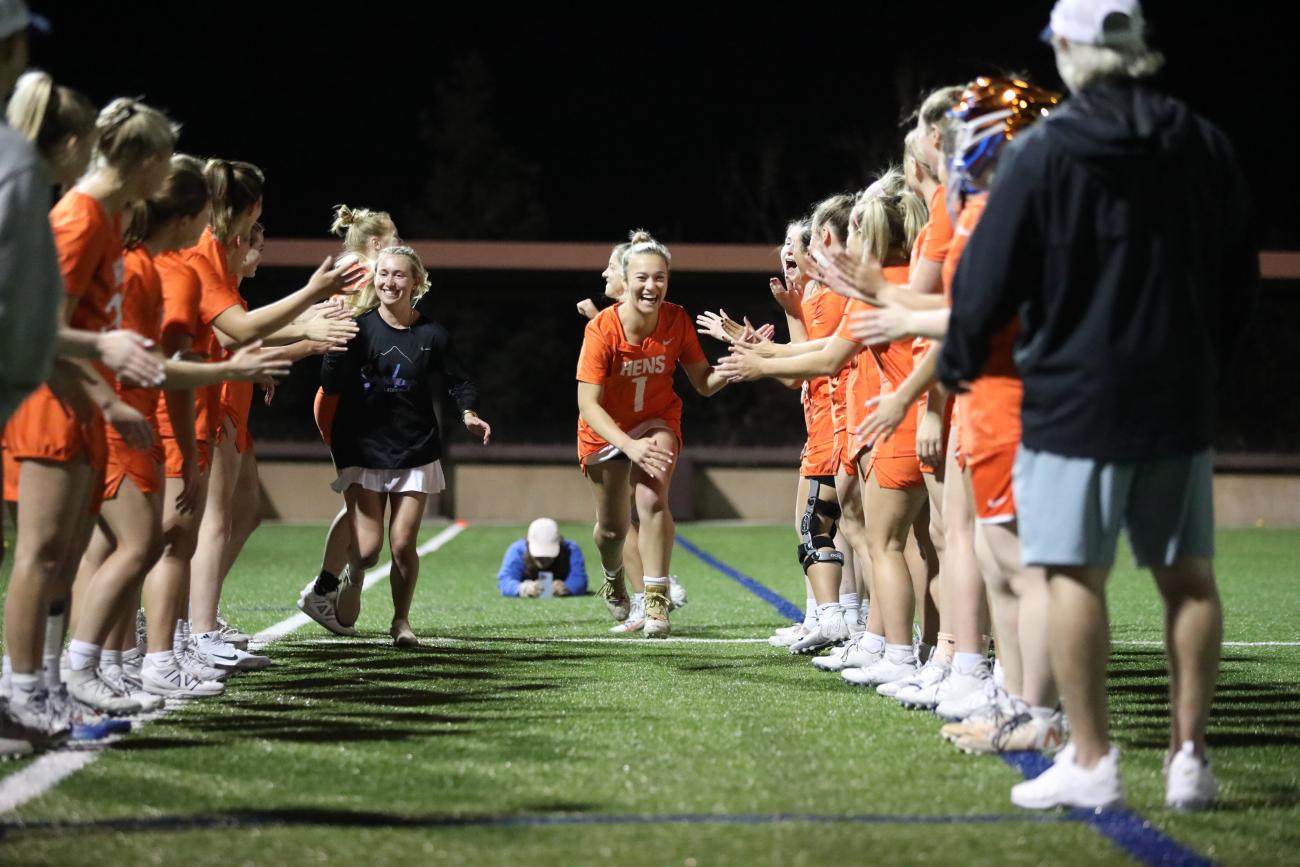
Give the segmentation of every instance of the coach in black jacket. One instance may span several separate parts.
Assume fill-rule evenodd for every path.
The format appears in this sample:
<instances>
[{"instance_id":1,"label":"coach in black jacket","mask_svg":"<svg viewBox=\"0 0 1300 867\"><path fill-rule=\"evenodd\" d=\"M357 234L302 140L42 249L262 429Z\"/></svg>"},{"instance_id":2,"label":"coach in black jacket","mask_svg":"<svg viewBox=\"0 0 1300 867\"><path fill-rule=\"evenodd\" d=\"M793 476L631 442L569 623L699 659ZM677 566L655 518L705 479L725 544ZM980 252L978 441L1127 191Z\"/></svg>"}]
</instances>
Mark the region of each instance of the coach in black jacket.
<instances>
[{"instance_id":1,"label":"coach in black jacket","mask_svg":"<svg viewBox=\"0 0 1300 867\"><path fill-rule=\"evenodd\" d=\"M955 277L951 319L937 374L950 390L979 377L991 336L1017 315L1022 325L1015 358L1024 382L1022 443L1015 470L1014 491L1025 563L1046 566L1051 596L1052 665L1073 733L1067 754L1047 774L1013 789L1012 801L1024 807L1097 807L1123 800L1116 755L1107 732L1105 674L1108 643L1104 588L1121 527L1127 527L1138 562L1154 570L1172 625L1169 647L1174 733L1166 801L1171 807L1199 808L1214 802L1214 780L1205 757L1205 733L1223 629L1213 570L1212 452L1216 386L1227 350L1239 335L1258 281L1258 258L1249 234L1245 185L1225 135L1179 101L1152 90L1146 79L1163 61L1146 47L1138 0L1061 0L1053 10L1049 33L1061 75L1074 97L1011 144L1001 160L984 215L968 244Z\"/></svg>"}]
</instances>

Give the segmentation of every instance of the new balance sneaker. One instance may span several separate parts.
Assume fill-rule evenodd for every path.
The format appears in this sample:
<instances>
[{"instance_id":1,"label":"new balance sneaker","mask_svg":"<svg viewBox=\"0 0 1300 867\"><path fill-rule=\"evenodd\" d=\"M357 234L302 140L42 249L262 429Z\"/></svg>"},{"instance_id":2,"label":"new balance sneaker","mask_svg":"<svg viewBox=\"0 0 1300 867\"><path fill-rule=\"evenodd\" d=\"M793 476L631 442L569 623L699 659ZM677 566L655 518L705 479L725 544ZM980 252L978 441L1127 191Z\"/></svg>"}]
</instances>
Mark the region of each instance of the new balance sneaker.
<instances>
[{"instance_id":1,"label":"new balance sneaker","mask_svg":"<svg viewBox=\"0 0 1300 867\"><path fill-rule=\"evenodd\" d=\"M116 716L137 713L142 709L140 703L117 691L101 677L95 666L78 670L69 670L66 674L65 684L70 695L78 701L97 711Z\"/></svg>"},{"instance_id":2,"label":"new balance sneaker","mask_svg":"<svg viewBox=\"0 0 1300 867\"><path fill-rule=\"evenodd\" d=\"M1119 749L1113 745L1091 770L1076 765L1074 745L1070 744L1059 752L1053 765L1037 777L1014 786L1011 791L1011 802L1020 808L1044 810L1059 807L1069 807L1098 810L1122 806L1124 798L1118 763Z\"/></svg>"},{"instance_id":3,"label":"new balance sneaker","mask_svg":"<svg viewBox=\"0 0 1300 867\"><path fill-rule=\"evenodd\" d=\"M669 636L671 628L669 619L670 601L666 587L647 584L644 596L644 605L645 621L642 635L646 638L665 638Z\"/></svg>"},{"instance_id":4,"label":"new balance sneaker","mask_svg":"<svg viewBox=\"0 0 1300 867\"><path fill-rule=\"evenodd\" d=\"M248 647L248 643L253 637L233 627L218 611L216 619L218 629L223 641L234 648L246 651Z\"/></svg>"},{"instance_id":5,"label":"new balance sneaker","mask_svg":"<svg viewBox=\"0 0 1300 867\"><path fill-rule=\"evenodd\" d=\"M351 626L344 626L338 621L337 606L338 591L321 594L315 592L315 579L312 579L304 588L297 601L297 607L312 619L332 633L342 636L355 636L357 631Z\"/></svg>"},{"instance_id":6,"label":"new balance sneaker","mask_svg":"<svg viewBox=\"0 0 1300 867\"><path fill-rule=\"evenodd\" d=\"M669 610L675 610L684 606L688 601L686 588L680 584L675 576L669 576L669 594L671 605Z\"/></svg>"},{"instance_id":7,"label":"new balance sneaker","mask_svg":"<svg viewBox=\"0 0 1300 867\"><path fill-rule=\"evenodd\" d=\"M900 680L904 681L916 675L918 668L915 657L909 654L905 659L890 659L887 652L879 660L867 667L846 669L840 673L846 682L855 685L876 687L882 684Z\"/></svg>"},{"instance_id":8,"label":"new balance sneaker","mask_svg":"<svg viewBox=\"0 0 1300 867\"><path fill-rule=\"evenodd\" d=\"M192 677L201 681L213 681L222 682L232 673L233 669L220 669L210 666L194 652L192 642L188 642L183 645L177 645L174 652L174 657L178 666Z\"/></svg>"},{"instance_id":9,"label":"new balance sneaker","mask_svg":"<svg viewBox=\"0 0 1300 867\"><path fill-rule=\"evenodd\" d=\"M364 575L354 577L350 565L346 565L339 576L339 585L336 592L335 605L336 618L339 624L345 628L350 628L354 626L359 616L361 608L361 597L364 586Z\"/></svg>"},{"instance_id":10,"label":"new balance sneaker","mask_svg":"<svg viewBox=\"0 0 1300 867\"><path fill-rule=\"evenodd\" d=\"M187 699L217 696L224 692L224 684L215 680L199 680L178 663L167 666L157 665L146 659L142 667L141 679L144 690L156 696L165 698Z\"/></svg>"},{"instance_id":11,"label":"new balance sneaker","mask_svg":"<svg viewBox=\"0 0 1300 867\"><path fill-rule=\"evenodd\" d=\"M1058 711L1047 717L1036 717L1030 713L1021 701L1012 699L1017 713L997 726L973 727L955 739L954 745L963 752L985 754L1024 751L1054 752L1063 746L1065 731L1062 715Z\"/></svg>"},{"instance_id":12,"label":"new balance sneaker","mask_svg":"<svg viewBox=\"0 0 1300 867\"><path fill-rule=\"evenodd\" d=\"M849 626L845 623L841 609L835 608L823 612L819 617L817 624L802 637L789 646L790 654L812 653L828 647L846 642L850 638Z\"/></svg>"},{"instance_id":13,"label":"new balance sneaker","mask_svg":"<svg viewBox=\"0 0 1300 867\"><path fill-rule=\"evenodd\" d=\"M609 631L616 634L626 634L640 631L645 625L646 618L644 600L638 600L634 597L629 615L625 621L612 627Z\"/></svg>"},{"instance_id":14,"label":"new balance sneaker","mask_svg":"<svg viewBox=\"0 0 1300 867\"><path fill-rule=\"evenodd\" d=\"M958 722L964 719L987 702L988 689L997 687L990 675L990 665L986 659L979 664L972 673L964 674L954 669L941 685L936 694L935 713L942 719L952 722Z\"/></svg>"},{"instance_id":15,"label":"new balance sneaker","mask_svg":"<svg viewBox=\"0 0 1300 867\"><path fill-rule=\"evenodd\" d=\"M605 604L610 615L615 621L622 622L626 620L630 613L631 603L623 570L621 568L613 577L606 575L598 594Z\"/></svg>"},{"instance_id":16,"label":"new balance sneaker","mask_svg":"<svg viewBox=\"0 0 1300 867\"><path fill-rule=\"evenodd\" d=\"M1208 758L1195 756L1193 743L1189 741L1183 744L1179 751L1167 757L1164 770L1166 785L1165 806L1169 809L1186 812L1206 810L1214 806L1217 795L1217 784Z\"/></svg>"},{"instance_id":17,"label":"new balance sneaker","mask_svg":"<svg viewBox=\"0 0 1300 867\"><path fill-rule=\"evenodd\" d=\"M272 663L269 657L240 650L225 643L221 638L219 631L195 634L194 638L196 654L208 664L215 668L233 669L243 671L264 669Z\"/></svg>"},{"instance_id":18,"label":"new balance sneaker","mask_svg":"<svg viewBox=\"0 0 1300 867\"><path fill-rule=\"evenodd\" d=\"M951 666L933 654L915 676L905 681L881 685L877 690L880 694L891 695L903 706L912 708L931 709L937 704L937 695L942 684L951 675Z\"/></svg>"},{"instance_id":19,"label":"new balance sneaker","mask_svg":"<svg viewBox=\"0 0 1300 867\"><path fill-rule=\"evenodd\" d=\"M165 706L165 699L143 690L142 684L137 680L129 679L123 665L107 665L101 664L99 671L99 678L111 687L117 694L125 696L138 703L144 713L154 712Z\"/></svg>"}]
</instances>

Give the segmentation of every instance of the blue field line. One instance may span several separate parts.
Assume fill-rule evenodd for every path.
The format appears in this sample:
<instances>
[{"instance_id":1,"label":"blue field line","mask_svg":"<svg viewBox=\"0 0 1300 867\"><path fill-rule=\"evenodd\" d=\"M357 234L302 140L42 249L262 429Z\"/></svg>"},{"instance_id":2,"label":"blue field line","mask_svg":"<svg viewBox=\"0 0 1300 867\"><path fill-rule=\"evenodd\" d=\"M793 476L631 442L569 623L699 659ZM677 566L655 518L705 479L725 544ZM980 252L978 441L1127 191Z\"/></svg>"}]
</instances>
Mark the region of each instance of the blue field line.
<instances>
[{"instance_id":1,"label":"blue field line","mask_svg":"<svg viewBox=\"0 0 1300 867\"><path fill-rule=\"evenodd\" d=\"M680 535L676 535L676 543L705 563L740 584L776 609L782 616L794 621L803 620L804 612L798 607L758 581L742 573L725 563L717 559Z\"/></svg>"},{"instance_id":2,"label":"blue field line","mask_svg":"<svg viewBox=\"0 0 1300 867\"><path fill-rule=\"evenodd\" d=\"M310 809L287 809L187 816L128 817L75 821L15 821L0 823L0 838L6 833L133 832L209 830L254 827L326 825L332 827L443 828L485 828L644 825L736 825L751 826L787 824L924 825L1053 824L1071 820L1064 814L973 814L969 815L750 813L537 814L463 816L436 814L426 816Z\"/></svg>"},{"instance_id":3,"label":"blue field line","mask_svg":"<svg viewBox=\"0 0 1300 867\"><path fill-rule=\"evenodd\" d=\"M1187 849L1162 833L1139 815L1127 809L1100 811L1073 810L1063 814L1070 820L1084 822L1140 863L1155 867L1213 867L1214 862ZM701 560L736 581L792 619L802 619L802 612L770 589L678 536L676 541ZM1001 754L1003 760L1020 772L1025 779L1033 779L1052 765L1051 760L1037 752L1014 752Z\"/></svg>"}]
</instances>

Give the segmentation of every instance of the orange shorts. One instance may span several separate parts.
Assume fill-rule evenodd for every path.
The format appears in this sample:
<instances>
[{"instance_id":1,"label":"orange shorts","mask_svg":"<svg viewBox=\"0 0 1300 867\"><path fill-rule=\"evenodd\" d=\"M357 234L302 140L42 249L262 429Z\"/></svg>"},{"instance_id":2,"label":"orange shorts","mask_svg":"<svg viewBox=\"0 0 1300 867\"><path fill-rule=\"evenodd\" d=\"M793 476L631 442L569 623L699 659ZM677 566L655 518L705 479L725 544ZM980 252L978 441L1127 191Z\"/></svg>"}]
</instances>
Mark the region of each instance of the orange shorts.
<instances>
[{"instance_id":1,"label":"orange shorts","mask_svg":"<svg viewBox=\"0 0 1300 867\"><path fill-rule=\"evenodd\" d=\"M228 423L233 432L233 439L236 450L240 455L246 453L252 448L253 444L246 422L240 419L236 415L223 405L222 410L222 422L217 429L216 440L220 444L228 435L226 431Z\"/></svg>"},{"instance_id":2,"label":"orange shorts","mask_svg":"<svg viewBox=\"0 0 1300 867\"><path fill-rule=\"evenodd\" d=\"M832 431L827 435L808 439L801 455L800 477L824 476L835 476L840 448L840 443Z\"/></svg>"},{"instance_id":3,"label":"orange shorts","mask_svg":"<svg viewBox=\"0 0 1300 867\"><path fill-rule=\"evenodd\" d=\"M161 438L163 449L163 471L165 478L182 478L183 457L175 438L165 436ZM211 461L211 452L209 443L205 440L197 440L198 464L200 475L206 475L210 467Z\"/></svg>"},{"instance_id":4,"label":"orange shorts","mask_svg":"<svg viewBox=\"0 0 1300 867\"><path fill-rule=\"evenodd\" d=\"M919 462L915 455L891 456L877 456L873 451L868 459L867 475L874 473L880 488L900 490L919 486L924 484Z\"/></svg>"},{"instance_id":5,"label":"orange shorts","mask_svg":"<svg viewBox=\"0 0 1300 867\"><path fill-rule=\"evenodd\" d=\"M1013 492L1012 477L1018 445L1011 444L980 453L967 456L966 464L969 469L977 520L982 523L1003 523L1016 519L1016 510Z\"/></svg>"},{"instance_id":6,"label":"orange shorts","mask_svg":"<svg viewBox=\"0 0 1300 867\"><path fill-rule=\"evenodd\" d=\"M108 456L103 497L106 501L115 498L123 481L129 478L142 493L153 493L162 490L162 463L164 459L164 449L160 438L156 439L154 448L144 451L131 449L118 437L110 435L108 439Z\"/></svg>"},{"instance_id":7,"label":"orange shorts","mask_svg":"<svg viewBox=\"0 0 1300 867\"><path fill-rule=\"evenodd\" d=\"M7 447L0 448L2 453L3 469L3 500L9 502L16 502L18 498L18 486L20 466L17 460L13 458Z\"/></svg>"},{"instance_id":8,"label":"orange shorts","mask_svg":"<svg viewBox=\"0 0 1300 867\"><path fill-rule=\"evenodd\" d=\"M97 480L93 485L90 510L93 515L98 513L102 498L107 461L107 445L104 419L98 408L94 408L92 418L83 425L47 386L42 386L30 395L12 416L4 432L6 456L17 463L27 459L59 463L70 463L82 455L94 471ZM18 472L14 471L13 499L18 500ZM10 473L6 472L6 495L11 487L8 480Z\"/></svg>"},{"instance_id":9,"label":"orange shorts","mask_svg":"<svg viewBox=\"0 0 1300 867\"><path fill-rule=\"evenodd\" d=\"M313 405L313 416L319 432L323 441L326 445L330 445L333 424L339 402L339 395L328 395L320 388L315 397Z\"/></svg>"}]
</instances>

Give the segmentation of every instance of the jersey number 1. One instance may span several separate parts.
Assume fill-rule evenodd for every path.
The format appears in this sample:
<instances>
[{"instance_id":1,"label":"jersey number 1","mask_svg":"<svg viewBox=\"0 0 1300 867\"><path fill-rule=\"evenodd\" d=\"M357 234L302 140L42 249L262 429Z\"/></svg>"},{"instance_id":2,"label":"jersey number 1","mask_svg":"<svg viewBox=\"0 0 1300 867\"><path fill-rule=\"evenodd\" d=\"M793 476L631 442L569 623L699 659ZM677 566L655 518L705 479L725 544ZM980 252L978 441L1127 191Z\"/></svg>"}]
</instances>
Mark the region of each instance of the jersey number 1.
<instances>
[{"instance_id":1,"label":"jersey number 1","mask_svg":"<svg viewBox=\"0 0 1300 867\"><path fill-rule=\"evenodd\" d=\"M644 407L645 390L648 379L648 377L643 376L632 378L635 385L634 411L640 413Z\"/></svg>"}]
</instances>

